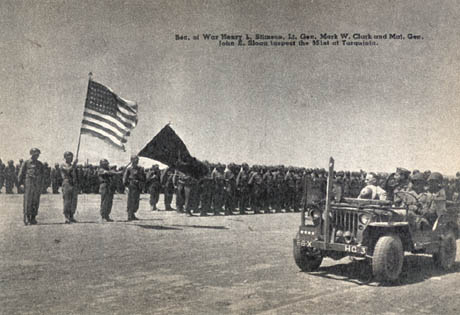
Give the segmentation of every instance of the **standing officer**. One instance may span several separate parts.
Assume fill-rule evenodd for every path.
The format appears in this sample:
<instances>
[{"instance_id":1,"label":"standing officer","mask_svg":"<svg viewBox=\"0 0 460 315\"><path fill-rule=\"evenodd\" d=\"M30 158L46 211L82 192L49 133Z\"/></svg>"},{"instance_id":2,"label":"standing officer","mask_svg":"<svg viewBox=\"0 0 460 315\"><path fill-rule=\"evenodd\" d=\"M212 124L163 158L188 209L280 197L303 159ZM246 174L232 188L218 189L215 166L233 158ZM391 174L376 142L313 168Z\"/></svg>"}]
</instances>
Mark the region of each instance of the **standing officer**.
<instances>
[{"instance_id":1,"label":"standing officer","mask_svg":"<svg viewBox=\"0 0 460 315\"><path fill-rule=\"evenodd\" d=\"M140 194L141 190L141 185L143 180L142 171L138 165L139 159L137 155L133 155L131 158L131 165L126 170L123 177L123 181L124 185L128 187L129 191L128 192L127 205L128 221L137 220L139 219L135 215L139 207Z\"/></svg>"},{"instance_id":2,"label":"standing officer","mask_svg":"<svg viewBox=\"0 0 460 315\"><path fill-rule=\"evenodd\" d=\"M108 160L102 159L100 162L100 166L97 173L99 180L99 192L101 196L101 203L100 208L101 222L111 222L113 221L110 217L113 201L114 193L116 189L115 180L116 176L121 175L123 171L110 170Z\"/></svg>"},{"instance_id":3,"label":"standing officer","mask_svg":"<svg viewBox=\"0 0 460 315\"><path fill-rule=\"evenodd\" d=\"M18 186L24 185L25 190L24 195L23 209L24 215L24 225L32 224L30 225L37 224L36 218L38 211L40 199L40 194L42 189L43 173L44 173L43 164L38 159L40 154L40 150L36 148L32 148L30 151L31 159L28 160L22 163L18 176Z\"/></svg>"},{"instance_id":4,"label":"standing officer","mask_svg":"<svg viewBox=\"0 0 460 315\"><path fill-rule=\"evenodd\" d=\"M76 171L77 165L78 160L73 161L73 153L68 151L64 153L65 164L64 162L60 167L61 175L63 183L62 186L62 193L64 205L63 213L65 218L65 223L68 224L78 222L74 219L74 215L76 211L78 199L79 190L79 186L78 179Z\"/></svg>"},{"instance_id":5,"label":"standing officer","mask_svg":"<svg viewBox=\"0 0 460 315\"><path fill-rule=\"evenodd\" d=\"M152 166L152 167L147 173L146 178L146 182L150 196L150 201L151 209L152 211L157 210L156 206L158 202L159 198L161 185L160 178L160 173L159 166L156 164Z\"/></svg>"}]
</instances>

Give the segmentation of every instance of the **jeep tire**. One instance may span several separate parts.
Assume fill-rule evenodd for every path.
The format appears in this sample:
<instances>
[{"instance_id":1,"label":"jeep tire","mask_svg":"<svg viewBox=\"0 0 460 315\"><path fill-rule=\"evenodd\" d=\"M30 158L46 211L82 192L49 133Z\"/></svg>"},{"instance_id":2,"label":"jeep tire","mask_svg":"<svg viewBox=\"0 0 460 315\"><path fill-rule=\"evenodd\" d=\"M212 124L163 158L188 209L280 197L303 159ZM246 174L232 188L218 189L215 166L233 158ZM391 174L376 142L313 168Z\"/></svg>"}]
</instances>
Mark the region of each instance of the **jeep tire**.
<instances>
[{"instance_id":1,"label":"jeep tire","mask_svg":"<svg viewBox=\"0 0 460 315\"><path fill-rule=\"evenodd\" d=\"M454 264L456 256L456 240L455 233L450 229L441 239L439 252L433 254L433 258L435 266L442 268L444 270L449 270Z\"/></svg>"},{"instance_id":2,"label":"jeep tire","mask_svg":"<svg viewBox=\"0 0 460 315\"><path fill-rule=\"evenodd\" d=\"M302 271L306 272L310 272L314 271L318 269L322 261L323 257L320 255L316 255L310 252L307 247L298 246L294 240L294 246L293 250L294 254L294 258L297 265Z\"/></svg>"},{"instance_id":3,"label":"jeep tire","mask_svg":"<svg viewBox=\"0 0 460 315\"><path fill-rule=\"evenodd\" d=\"M397 235L391 234L389 235L381 236L378 240L375 246L372 261L372 268L374 277L379 281L386 281L391 282L397 280L402 270L404 254L402 243L400 237Z\"/></svg>"}]
</instances>

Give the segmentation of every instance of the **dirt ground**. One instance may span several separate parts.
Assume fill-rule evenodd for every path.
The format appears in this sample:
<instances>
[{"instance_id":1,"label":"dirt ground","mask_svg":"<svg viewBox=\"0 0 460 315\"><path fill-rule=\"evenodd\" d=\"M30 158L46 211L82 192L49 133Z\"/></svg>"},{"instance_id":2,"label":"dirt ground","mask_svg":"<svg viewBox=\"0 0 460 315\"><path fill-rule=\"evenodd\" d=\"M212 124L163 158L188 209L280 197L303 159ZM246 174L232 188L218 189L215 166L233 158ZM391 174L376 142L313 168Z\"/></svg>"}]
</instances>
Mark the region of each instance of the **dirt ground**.
<instances>
[{"instance_id":1,"label":"dirt ground","mask_svg":"<svg viewBox=\"0 0 460 315\"><path fill-rule=\"evenodd\" d=\"M22 196L0 194L0 314L264 314L460 314L460 254L452 272L444 273L434 268L431 257L407 255L400 281L393 286L382 286L372 280L370 268L365 262L359 261L325 259L319 271L311 274L299 272L292 255L292 241L299 224L300 214L272 214L220 217L189 217L172 212L149 210L147 195L143 195L138 216L140 221L126 222L126 196L116 195L112 213L113 223L99 223L99 195L80 195L77 216L78 224L65 225L62 213L62 197L58 195L42 195L37 226L24 226L22 222ZM165 209L160 200L160 210Z\"/></svg>"}]
</instances>

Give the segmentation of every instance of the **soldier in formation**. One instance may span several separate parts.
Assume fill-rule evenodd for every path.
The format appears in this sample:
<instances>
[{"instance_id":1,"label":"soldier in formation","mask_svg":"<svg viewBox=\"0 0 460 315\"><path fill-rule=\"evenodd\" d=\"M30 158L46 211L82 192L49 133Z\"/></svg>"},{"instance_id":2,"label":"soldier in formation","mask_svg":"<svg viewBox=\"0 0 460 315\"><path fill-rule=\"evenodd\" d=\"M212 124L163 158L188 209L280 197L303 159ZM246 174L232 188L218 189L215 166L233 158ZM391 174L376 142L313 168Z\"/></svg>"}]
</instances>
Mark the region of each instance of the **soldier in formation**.
<instances>
[{"instance_id":1,"label":"soldier in formation","mask_svg":"<svg viewBox=\"0 0 460 315\"><path fill-rule=\"evenodd\" d=\"M38 159L41 152L38 148L32 148L30 151L31 158L28 160L22 163L18 175L18 187L24 185L24 199L23 203L24 225L32 225L37 224L36 217L38 214L40 200L40 196L42 189L44 174L44 166Z\"/></svg>"},{"instance_id":2,"label":"soldier in formation","mask_svg":"<svg viewBox=\"0 0 460 315\"><path fill-rule=\"evenodd\" d=\"M73 160L73 153L68 151L64 153L65 164L64 162L60 167L62 182L62 193L64 206L63 208L63 212L65 219L65 224L77 223L74 217L76 210L78 201L79 187L77 171L77 164L78 160Z\"/></svg>"}]
</instances>

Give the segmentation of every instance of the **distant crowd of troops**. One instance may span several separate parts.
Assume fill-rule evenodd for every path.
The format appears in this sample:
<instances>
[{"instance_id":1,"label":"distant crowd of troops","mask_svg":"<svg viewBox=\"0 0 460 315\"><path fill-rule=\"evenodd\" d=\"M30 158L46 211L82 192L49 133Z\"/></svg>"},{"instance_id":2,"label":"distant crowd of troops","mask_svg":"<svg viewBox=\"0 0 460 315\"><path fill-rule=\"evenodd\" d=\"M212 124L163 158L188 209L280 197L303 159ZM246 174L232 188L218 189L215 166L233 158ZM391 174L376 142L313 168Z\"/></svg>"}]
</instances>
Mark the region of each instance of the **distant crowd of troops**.
<instances>
[{"instance_id":1,"label":"distant crowd of troops","mask_svg":"<svg viewBox=\"0 0 460 315\"><path fill-rule=\"evenodd\" d=\"M138 193L149 193L151 210L156 211L160 194L164 194L164 210L173 210L171 203L175 194L175 211L191 215L198 212L201 216L214 215L222 215L245 214L249 211L255 214L277 212L298 212L307 205L319 202L326 197L327 173L325 169L315 169L295 167L254 165L240 164L205 163L209 168L209 174L199 180L171 168L161 169L156 165L146 169L136 165L135 173L129 166L131 177L124 180L125 168L109 165L107 160L102 160L100 165L75 165L75 174L72 180L74 193L112 195L116 193L124 194L127 186ZM366 184L366 172L362 171L357 172L341 171L334 172L334 186L339 187L341 197L357 198ZM428 178L431 172L427 171L422 173L416 170L412 172L400 168L393 174L374 174L376 185L384 189L391 200L393 191L404 181L409 182L412 175L416 174ZM23 161L15 165L12 160L5 165L0 161L0 193L4 185L6 194L11 194L16 186L16 193L23 193L24 189L18 179L19 172ZM52 193L57 194L65 181L65 173L60 169L64 166L57 164L52 168L44 162L41 183L41 193L47 193L50 187ZM457 200L460 192L460 172L457 177L450 179L443 177L443 184L448 200ZM135 218L134 213L139 208L136 204L132 213L127 220ZM104 219L103 206L101 203L101 215ZM394 174L398 174L395 180Z\"/></svg>"}]
</instances>

